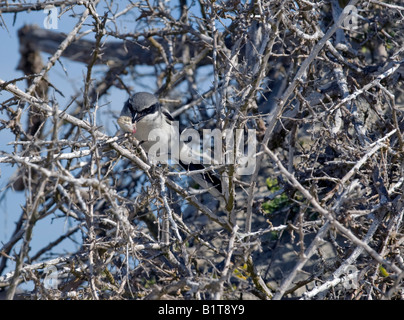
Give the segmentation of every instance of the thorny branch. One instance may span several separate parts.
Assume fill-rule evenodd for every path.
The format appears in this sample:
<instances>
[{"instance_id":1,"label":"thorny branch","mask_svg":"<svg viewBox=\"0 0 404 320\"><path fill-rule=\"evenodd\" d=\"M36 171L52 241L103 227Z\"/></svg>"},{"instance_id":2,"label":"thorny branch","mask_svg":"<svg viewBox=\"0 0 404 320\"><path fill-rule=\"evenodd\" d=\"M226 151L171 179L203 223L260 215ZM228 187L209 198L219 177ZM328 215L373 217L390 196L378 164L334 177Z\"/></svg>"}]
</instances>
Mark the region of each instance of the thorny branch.
<instances>
[{"instance_id":1,"label":"thorny branch","mask_svg":"<svg viewBox=\"0 0 404 320\"><path fill-rule=\"evenodd\" d=\"M52 1L29 3L15 1L0 3L1 32L10 32L14 26L6 24L6 17L24 15L55 5L60 25L68 17L74 21L70 30L54 30L28 25L17 31L21 57L17 67L24 75L2 75L0 80L1 100L0 132L4 143L0 150L1 171L11 170L15 173L5 185L3 200L19 191L24 200L13 233L0 246L0 291L6 298L51 299L278 299L289 297L304 299L403 299L404 242L403 221L403 155L404 8L399 1L310 1L306 0L210 1L181 2ZM140 91L154 92L183 128L221 132L222 147L228 138L222 133L239 131L233 146L242 145L241 151L248 151L247 129L254 129L258 148L248 160L256 164L250 175L238 175L239 163L216 163L194 172L185 172L174 166L152 164L132 136L118 131L115 122L128 95ZM202 173L216 174L221 180L223 196L218 199L191 182L190 176ZM53 221L62 221L68 228L41 248L30 249L41 225L54 226ZM69 71L64 66L64 59L76 61L83 76L70 87ZM65 79L62 90L55 85L57 68L62 68ZM33 291L19 292L22 282L33 282ZM57 281L49 288L49 268L56 271ZM210 141L207 150L214 154L217 141ZM74 249L57 250L68 242ZM235 148L224 154L238 154ZM3 212L0 219L7 219L8 212ZM50 58L42 63L43 53Z\"/></svg>"}]
</instances>

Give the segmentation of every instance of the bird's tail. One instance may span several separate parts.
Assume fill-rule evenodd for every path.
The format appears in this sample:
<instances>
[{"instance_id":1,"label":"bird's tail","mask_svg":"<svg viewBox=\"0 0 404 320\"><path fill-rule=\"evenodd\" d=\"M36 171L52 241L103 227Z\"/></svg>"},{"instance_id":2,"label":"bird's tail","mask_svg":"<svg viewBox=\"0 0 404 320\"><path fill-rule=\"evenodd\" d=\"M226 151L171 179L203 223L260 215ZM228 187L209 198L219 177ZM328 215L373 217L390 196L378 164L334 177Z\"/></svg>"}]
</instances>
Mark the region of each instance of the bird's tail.
<instances>
[{"instance_id":1,"label":"bird's tail","mask_svg":"<svg viewBox=\"0 0 404 320\"><path fill-rule=\"evenodd\" d=\"M221 180L214 174L210 172L205 171L202 170L207 169L201 164L197 164L191 163L187 164L181 161L179 161L179 163L185 170L190 171L194 171L199 170L204 171L198 174L192 175L191 177L202 187L208 190L208 191L218 197L217 193L222 194L222 187Z\"/></svg>"}]
</instances>

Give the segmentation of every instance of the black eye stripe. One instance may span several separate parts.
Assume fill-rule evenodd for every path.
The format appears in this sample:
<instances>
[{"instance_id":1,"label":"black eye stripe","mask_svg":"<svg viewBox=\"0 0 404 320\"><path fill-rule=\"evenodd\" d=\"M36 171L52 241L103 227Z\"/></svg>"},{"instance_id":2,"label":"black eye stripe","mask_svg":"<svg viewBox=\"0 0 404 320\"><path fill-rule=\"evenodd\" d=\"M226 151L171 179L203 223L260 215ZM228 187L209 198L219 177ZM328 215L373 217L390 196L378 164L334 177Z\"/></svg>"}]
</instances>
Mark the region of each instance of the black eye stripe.
<instances>
[{"instance_id":1,"label":"black eye stripe","mask_svg":"<svg viewBox=\"0 0 404 320\"><path fill-rule=\"evenodd\" d=\"M129 110L131 114L132 118L132 123L136 122L135 121L136 115L137 117L137 112L134 110L133 105L131 99L128 99L125 105Z\"/></svg>"},{"instance_id":2,"label":"black eye stripe","mask_svg":"<svg viewBox=\"0 0 404 320\"><path fill-rule=\"evenodd\" d=\"M132 116L132 123L138 121L148 114L151 114L155 112L160 107L159 103L156 103L147 108L142 110L143 111L135 112L131 110Z\"/></svg>"},{"instance_id":3,"label":"black eye stripe","mask_svg":"<svg viewBox=\"0 0 404 320\"><path fill-rule=\"evenodd\" d=\"M125 107L127 107L131 113L133 115L135 112L132 104L130 99L128 99L128 101L126 103Z\"/></svg>"}]
</instances>

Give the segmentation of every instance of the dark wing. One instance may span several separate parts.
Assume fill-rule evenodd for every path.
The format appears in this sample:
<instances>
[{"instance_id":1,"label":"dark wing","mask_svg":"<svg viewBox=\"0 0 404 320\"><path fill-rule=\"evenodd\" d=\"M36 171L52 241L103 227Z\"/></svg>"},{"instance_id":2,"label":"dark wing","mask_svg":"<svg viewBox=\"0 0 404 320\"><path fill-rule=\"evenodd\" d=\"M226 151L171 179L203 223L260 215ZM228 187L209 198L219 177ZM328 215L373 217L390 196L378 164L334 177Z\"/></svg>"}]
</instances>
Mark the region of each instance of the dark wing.
<instances>
[{"instance_id":1,"label":"dark wing","mask_svg":"<svg viewBox=\"0 0 404 320\"><path fill-rule=\"evenodd\" d=\"M166 117L169 121L174 121L174 119L170 113L166 108L162 107L161 110L162 112ZM170 125L171 123L167 121Z\"/></svg>"},{"instance_id":2,"label":"dark wing","mask_svg":"<svg viewBox=\"0 0 404 320\"><path fill-rule=\"evenodd\" d=\"M207 172L203 172L202 175L203 180L204 180L209 184L210 184L221 193L222 193L222 189L221 180L213 173ZM187 171L202 170L206 168L201 164L197 164L191 163L187 164L179 160L179 164Z\"/></svg>"}]
</instances>

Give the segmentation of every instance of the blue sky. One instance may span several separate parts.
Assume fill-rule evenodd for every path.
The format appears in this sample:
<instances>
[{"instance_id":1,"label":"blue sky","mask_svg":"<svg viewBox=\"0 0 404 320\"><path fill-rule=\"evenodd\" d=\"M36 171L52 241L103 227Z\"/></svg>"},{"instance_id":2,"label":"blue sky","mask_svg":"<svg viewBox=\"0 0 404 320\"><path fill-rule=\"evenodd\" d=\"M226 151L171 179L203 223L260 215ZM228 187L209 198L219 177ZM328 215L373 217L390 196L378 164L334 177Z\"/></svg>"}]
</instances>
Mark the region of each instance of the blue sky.
<instances>
[{"instance_id":1,"label":"blue sky","mask_svg":"<svg viewBox=\"0 0 404 320\"><path fill-rule=\"evenodd\" d=\"M7 81L23 76L22 72L16 69L19 61L19 46L17 33L20 28L26 24L36 24L42 28L46 14L42 11L33 11L29 13L24 12L18 13L15 19L14 14L2 14L2 18L6 26L2 25L0 29L0 41L2 49L0 53L0 79ZM20 217L25 200L24 192L14 192L9 189L5 192L5 186L16 169L9 165L0 163L0 244L8 241L15 228L15 223ZM51 83L61 90L66 98L62 97L56 93L55 94L61 108L68 103L70 97L83 87L83 79L86 72L86 65L61 58L62 66L59 62L50 70L49 77ZM35 253L49 242L54 240L69 229L67 221L63 219L55 219L51 217L37 223L34 229L33 240L31 244L31 254ZM105 130L110 135L115 133L115 123L101 116L105 111L118 113L127 97L126 93L113 88L107 97L100 101L100 105L108 103L104 110L101 108L99 119ZM60 17L57 31L69 33L79 18L71 18L68 13ZM0 135L0 150L9 152L13 150L12 146L7 145L10 141L14 141L14 136L7 130L1 130ZM75 244L66 242L56 248L59 252L75 250ZM12 96L3 90L0 94L0 99L3 101ZM24 80L15 84L21 89L26 89L26 84ZM94 69L94 76L105 67L99 66ZM43 54L43 60L45 64L49 55ZM85 25L82 30L90 29L90 25ZM88 18L88 24L92 22L91 18ZM25 125L25 118L21 121ZM14 267L13 265L9 265L9 269ZM0 113L1 118L6 117ZM15 247L18 253L19 247Z\"/></svg>"},{"instance_id":2,"label":"blue sky","mask_svg":"<svg viewBox=\"0 0 404 320\"><path fill-rule=\"evenodd\" d=\"M22 71L16 70L19 60L19 46L17 34L18 30L26 24L35 24L43 28L46 16L43 11L33 11L29 13L23 12L16 14L2 14L2 18L5 24L0 27L0 41L2 49L0 53L0 79L7 81L23 76ZM25 204L25 193L14 192L10 189L4 190L15 169L9 165L0 163L0 245L9 240L15 228L15 224L22 212L21 206ZM61 110L68 105L72 96L83 89L86 70L86 65L61 58L48 74L50 82L59 90L63 92L65 98L61 97L58 93L50 91L50 97L54 94ZM32 255L67 231L70 227L66 219L56 219L53 215L37 223L33 231L33 237L30 254ZM112 88L104 98L99 101L101 108L97 117L102 128L108 135L114 135L117 127L115 121L111 121L111 112L118 115L124 102L128 97L125 91ZM118 20L117 27L120 32L131 32L144 28L143 21L136 22L138 12L136 9ZM80 17L71 17L71 10L61 16L56 31L69 33L78 21ZM12 146L7 145L10 141L14 141L14 135L3 129L0 133L0 151L12 152ZM77 249L77 245L70 241L65 241L54 249L58 253L62 254L67 251L71 252ZM142 76L142 82L130 85L136 85L136 91L140 90L141 85L143 90L155 91L155 80L152 76L149 83L145 83ZM208 75L203 83L197 83L202 93L211 85ZM93 70L93 77L96 78L99 72L105 70L106 66L96 66ZM92 28L92 18L89 16L81 31ZM0 94L1 102L12 96L3 90ZM141 72L153 74L155 70L150 67L142 67ZM15 84L23 90L27 87L24 80ZM117 13L127 5L127 1L119 3L121 8L115 8ZM50 55L42 54L43 62L46 63ZM104 9L101 5L97 11L102 15ZM86 37L91 40L94 36L93 32ZM8 270L13 269L14 265L9 263ZM77 8L74 12L79 13L81 9ZM19 251L19 246L15 246L14 250ZM82 237L78 231L75 236ZM210 69L202 72L210 73ZM22 119L23 126L27 122ZM191 10L197 10L196 6ZM6 117L0 113L0 117ZM79 244L81 239L77 238ZM17 253L12 251L11 255Z\"/></svg>"}]
</instances>

